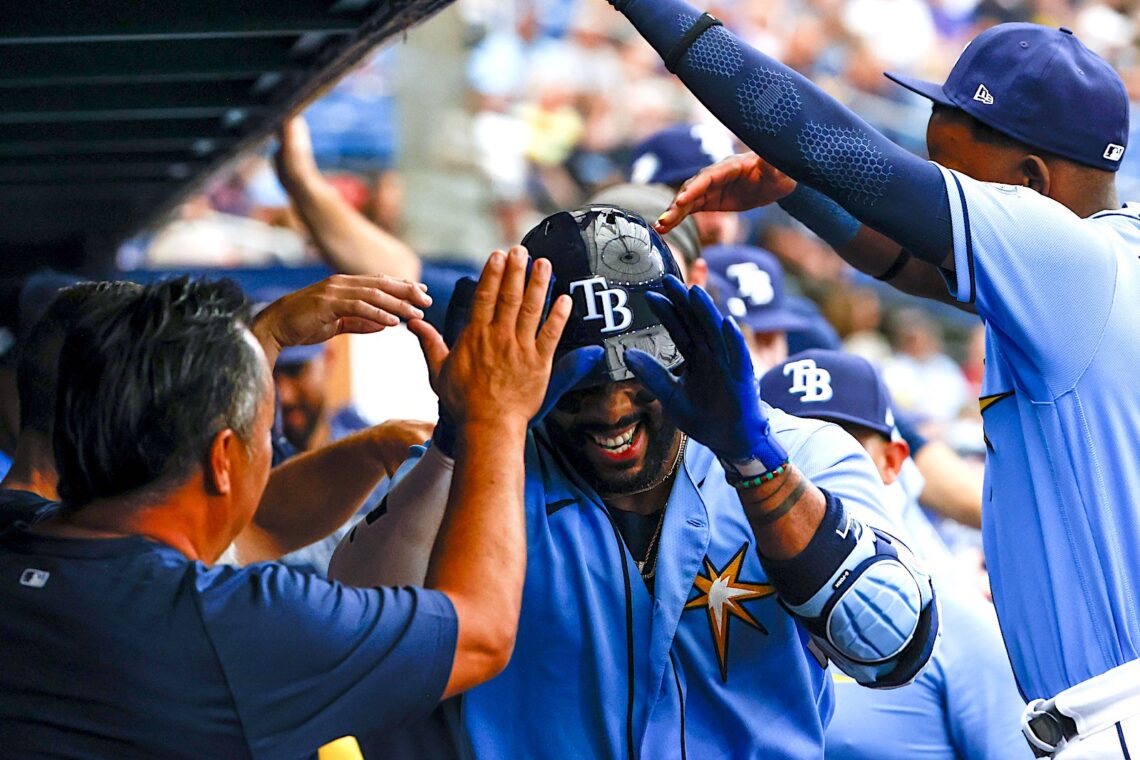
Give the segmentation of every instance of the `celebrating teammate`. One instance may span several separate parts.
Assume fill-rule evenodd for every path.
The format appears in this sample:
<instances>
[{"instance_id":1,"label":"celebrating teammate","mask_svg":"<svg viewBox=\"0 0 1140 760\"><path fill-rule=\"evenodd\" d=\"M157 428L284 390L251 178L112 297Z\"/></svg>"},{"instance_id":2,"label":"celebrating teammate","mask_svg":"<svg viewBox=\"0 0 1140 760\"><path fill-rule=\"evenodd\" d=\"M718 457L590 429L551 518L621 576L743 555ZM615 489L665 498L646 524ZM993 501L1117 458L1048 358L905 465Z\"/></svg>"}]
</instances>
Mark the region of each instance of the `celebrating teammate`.
<instances>
[{"instance_id":1,"label":"celebrating teammate","mask_svg":"<svg viewBox=\"0 0 1140 760\"><path fill-rule=\"evenodd\" d=\"M1140 748L1140 624L1132 601L1140 591L1140 466L1140 387L1133 376L1140 363L1140 335L1134 323L1140 296L1140 213L1116 200L1114 174L1125 151L1129 104L1119 75L1067 31L1028 24L1003 24L988 30L968 45L943 86L892 77L935 102L926 137L932 162L922 161L893 144L802 76L750 47L681 0L611 0L700 99L762 159L741 157L697 180L663 219L663 229L689 210L734 208L787 195L783 205L865 270L906 290L934 297L945 280L954 299L977 312L986 323L987 362L981 402L988 450L984 542L995 604L1020 689L1031 701L1024 717L1026 737L1037 751L1056 756L1126 757Z\"/></svg>"},{"instance_id":2,"label":"celebrating teammate","mask_svg":"<svg viewBox=\"0 0 1140 760\"><path fill-rule=\"evenodd\" d=\"M439 390L455 416L457 453L452 503L431 563L428 589L350 588L266 562L239 570L210 566L252 517L268 475L274 402L267 354L254 339L237 286L182 279L158 283L93 314L68 334L61 353L54 441L63 507L57 516L0 538L0 637L14 654L0 672L0 732L7 757L299 757L340 736L373 734L431 710L442 695L457 694L502 670L514 644L525 562L523 447L527 424L543 395L561 329L569 313L569 298L556 301L543 322L550 263L535 262L529 288L524 286L525 258L492 255L474 295L470 325L450 353L428 324L414 321Z\"/></svg>"},{"instance_id":3,"label":"celebrating teammate","mask_svg":"<svg viewBox=\"0 0 1140 760\"><path fill-rule=\"evenodd\" d=\"M527 448L527 574L519 636L511 663L500 677L463 697L462 722L477 757L820 757L831 695L827 658L870 687L898 686L913 679L929 658L939 626L932 586L899 542L878 528L892 525L882 512L883 486L863 449L835 426L792 418L761 403L746 346L736 326L719 316L703 289L686 290L665 244L640 218L613 207L594 206L542 220L523 241L530 252L552 260L556 291L573 296L575 306L558 351L568 357L592 349L602 360L569 393L548 400L549 414L533 424ZM388 496L385 514L360 523L338 549L329 572L352 583L392 582L366 559L402 543L400 582L410 582L408 544L429 546L440 516L450 464L435 444ZM560 358L551 385L566 386ZM462 303L454 301L448 314L462 312Z\"/></svg>"},{"instance_id":4,"label":"celebrating teammate","mask_svg":"<svg viewBox=\"0 0 1140 760\"><path fill-rule=\"evenodd\" d=\"M836 709L826 733L827 760L912 760L923 757L952 757L961 760L1014 760L1033 756L1019 731L1019 717L1025 706L1018 694L991 606L980 597L970 580L960 575L949 551L917 501L924 481L897 431L890 396L875 368L864 358L831 350L811 350L795 354L760 377L761 396L774 406L796 416L833 422L848 431L871 454L914 549L923 559L937 585L941 607L943 634L929 666L907 689L868 691L836 672Z\"/></svg>"}]
</instances>

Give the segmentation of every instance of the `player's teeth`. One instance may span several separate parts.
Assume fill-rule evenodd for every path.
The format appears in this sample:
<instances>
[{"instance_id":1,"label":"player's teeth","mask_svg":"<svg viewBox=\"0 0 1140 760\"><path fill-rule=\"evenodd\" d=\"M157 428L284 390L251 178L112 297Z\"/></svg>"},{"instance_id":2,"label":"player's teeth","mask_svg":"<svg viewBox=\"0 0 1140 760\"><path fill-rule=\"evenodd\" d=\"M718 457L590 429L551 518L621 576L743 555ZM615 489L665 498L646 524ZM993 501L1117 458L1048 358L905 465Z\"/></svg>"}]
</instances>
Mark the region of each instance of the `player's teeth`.
<instances>
[{"instance_id":1,"label":"player's teeth","mask_svg":"<svg viewBox=\"0 0 1140 760\"><path fill-rule=\"evenodd\" d=\"M595 435L592 436L593 440L601 447L617 452L626 450L631 444L633 438L636 431L636 426L622 435L615 437L603 437Z\"/></svg>"}]
</instances>

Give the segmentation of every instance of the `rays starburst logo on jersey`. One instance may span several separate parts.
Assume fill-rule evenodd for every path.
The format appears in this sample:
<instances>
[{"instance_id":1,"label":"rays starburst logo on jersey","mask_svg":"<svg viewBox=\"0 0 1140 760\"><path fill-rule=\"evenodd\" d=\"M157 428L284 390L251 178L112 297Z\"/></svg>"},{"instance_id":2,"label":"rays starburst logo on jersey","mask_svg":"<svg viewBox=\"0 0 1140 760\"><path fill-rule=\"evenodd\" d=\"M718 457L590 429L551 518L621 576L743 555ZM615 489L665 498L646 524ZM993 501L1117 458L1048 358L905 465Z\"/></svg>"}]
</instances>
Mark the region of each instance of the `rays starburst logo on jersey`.
<instances>
[{"instance_id":1,"label":"rays starburst logo on jersey","mask_svg":"<svg viewBox=\"0 0 1140 760\"><path fill-rule=\"evenodd\" d=\"M768 634L767 629L742 606L744 602L769 596L775 593L771 585L741 581L739 577L749 544L745 542L723 569L719 571L706 554L702 570L695 579L694 587L698 594L685 605L685 610L705 608L718 660L722 681L727 681L730 619L735 617L764 634Z\"/></svg>"}]
</instances>

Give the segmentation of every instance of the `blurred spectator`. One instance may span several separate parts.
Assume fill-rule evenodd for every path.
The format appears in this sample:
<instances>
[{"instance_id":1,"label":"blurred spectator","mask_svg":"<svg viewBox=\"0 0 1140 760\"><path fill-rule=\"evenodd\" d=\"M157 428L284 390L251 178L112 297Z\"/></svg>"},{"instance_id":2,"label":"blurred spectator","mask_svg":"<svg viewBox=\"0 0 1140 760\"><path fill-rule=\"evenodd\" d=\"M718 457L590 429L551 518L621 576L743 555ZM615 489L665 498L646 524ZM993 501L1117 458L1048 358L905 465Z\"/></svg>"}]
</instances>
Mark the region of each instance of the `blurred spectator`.
<instances>
[{"instance_id":1,"label":"blurred spectator","mask_svg":"<svg viewBox=\"0 0 1140 760\"><path fill-rule=\"evenodd\" d=\"M882 368L883 377L899 409L917 417L937 423L946 423L957 417L969 397L969 390L963 373L956 363L942 352L941 332L938 325L926 312L919 309L909 308L896 312L892 317L892 344L895 354L885 362Z\"/></svg>"},{"instance_id":2,"label":"blurred spectator","mask_svg":"<svg viewBox=\"0 0 1140 760\"><path fill-rule=\"evenodd\" d=\"M339 409L330 408L328 393L330 365L336 363L337 343L293 347L282 350L274 367L273 372L284 436L297 451L305 451L322 446L368 426L368 422L349 404Z\"/></svg>"}]
</instances>

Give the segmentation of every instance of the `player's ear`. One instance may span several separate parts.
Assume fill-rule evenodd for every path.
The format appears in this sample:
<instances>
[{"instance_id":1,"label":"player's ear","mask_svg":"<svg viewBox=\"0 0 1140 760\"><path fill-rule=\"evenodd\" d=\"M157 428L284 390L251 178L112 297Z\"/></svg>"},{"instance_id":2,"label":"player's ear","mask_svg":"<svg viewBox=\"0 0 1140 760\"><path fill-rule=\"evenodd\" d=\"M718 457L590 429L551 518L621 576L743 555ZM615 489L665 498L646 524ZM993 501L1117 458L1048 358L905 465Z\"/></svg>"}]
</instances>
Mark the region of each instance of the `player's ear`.
<instances>
[{"instance_id":1,"label":"player's ear","mask_svg":"<svg viewBox=\"0 0 1140 760\"><path fill-rule=\"evenodd\" d=\"M1028 154L1022 159L1019 168L1024 180L1021 184L1034 190L1045 197L1049 197L1049 192L1051 185L1050 169L1044 159L1034 154Z\"/></svg>"},{"instance_id":2,"label":"player's ear","mask_svg":"<svg viewBox=\"0 0 1140 760\"><path fill-rule=\"evenodd\" d=\"M242 445L235 432L229 428L224 428L215 435L208 450L204 470L204 485L214 495L225 496L231 492L233 485L234 456L238 447Z\"/></svg>"},{"instance_id":3,"label":"player's ear","mask_svg":"<svg viewBox=\"0 0 1140 760\"><path fill-rule=\"evenodd\" d=\"M884 454L884 466L882 474L883 480L886 485L892 484L897 478L906 459L909 455L909 446L904 440L891 440L886 442L883 450Z\"/></svg>"},{"instance_id":4,"label":"player's ear","mask_svg":"<svg viewBox=\"0 0 1140 760\"><path fill-rule=\"evenodd\" d=\"M707 287L709 270L707 262L702 258L699 257L689 265L688 272L688 280L686 284L690 285L699 285L702 287Z\"/></svg>"}]
</instances>

